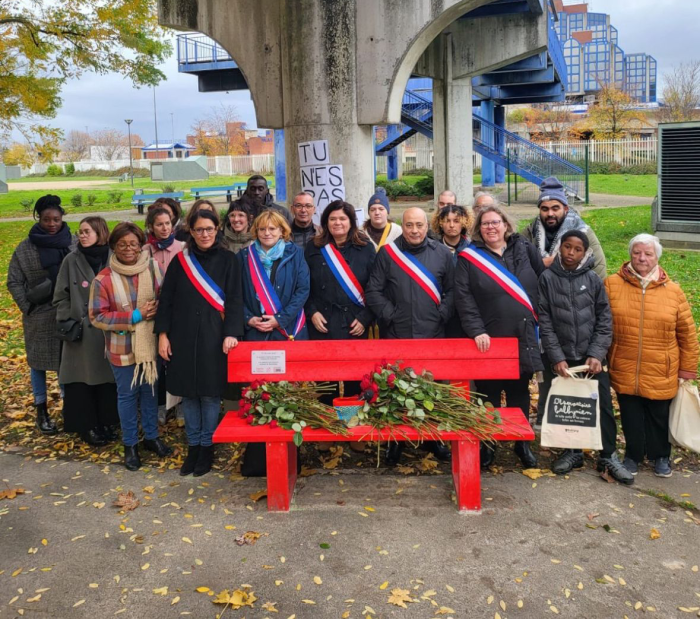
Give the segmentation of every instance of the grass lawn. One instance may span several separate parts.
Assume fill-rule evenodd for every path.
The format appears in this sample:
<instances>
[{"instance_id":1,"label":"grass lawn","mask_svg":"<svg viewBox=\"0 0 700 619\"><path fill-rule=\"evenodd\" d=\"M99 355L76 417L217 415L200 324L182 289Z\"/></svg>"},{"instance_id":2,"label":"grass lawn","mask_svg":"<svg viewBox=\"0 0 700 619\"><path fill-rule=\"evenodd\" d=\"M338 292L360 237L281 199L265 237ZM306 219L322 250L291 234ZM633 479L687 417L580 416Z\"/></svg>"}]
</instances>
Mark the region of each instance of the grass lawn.
<instances>
[{"instance_id":1,"label":"grass lawn","mask_svg":"<svg viewBox=\"0 0 700 619\"><path fill-rule=\"evenodd\" d=\"M608 175L600 174L590 174L589 179L590 193L602 193L607 194L652 197L657 196L657 175L634 175L612 174Z\"/></svg>"}]
</instances>

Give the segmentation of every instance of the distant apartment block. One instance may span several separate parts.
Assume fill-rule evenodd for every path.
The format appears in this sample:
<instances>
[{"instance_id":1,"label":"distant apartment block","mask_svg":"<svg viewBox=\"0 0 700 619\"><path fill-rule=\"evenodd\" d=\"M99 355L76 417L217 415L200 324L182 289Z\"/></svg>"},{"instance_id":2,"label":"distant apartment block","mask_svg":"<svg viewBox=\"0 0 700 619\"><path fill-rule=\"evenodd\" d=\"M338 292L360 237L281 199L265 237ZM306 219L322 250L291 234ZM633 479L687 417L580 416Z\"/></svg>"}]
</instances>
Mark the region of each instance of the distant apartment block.
<instances>
[{"instance_id":1,"label":"distant apartment block","mask_svg":"<svg viewBox=\"0 0 700 619\"><path fill-rule=\"evenodd\" d=\"M568 70L566 89L568 99L581 100L588 95L595 95L602 85L613 84L625 91L639 103L657 103L657 62L653 57L645 53L625 53L618 43L618 31L610 22L610 16L606 14L589 12L587 3L564 4L562 0L553 0L558 15L557 32L562 45L564 56Z\"/></svg>"}]
</instances>

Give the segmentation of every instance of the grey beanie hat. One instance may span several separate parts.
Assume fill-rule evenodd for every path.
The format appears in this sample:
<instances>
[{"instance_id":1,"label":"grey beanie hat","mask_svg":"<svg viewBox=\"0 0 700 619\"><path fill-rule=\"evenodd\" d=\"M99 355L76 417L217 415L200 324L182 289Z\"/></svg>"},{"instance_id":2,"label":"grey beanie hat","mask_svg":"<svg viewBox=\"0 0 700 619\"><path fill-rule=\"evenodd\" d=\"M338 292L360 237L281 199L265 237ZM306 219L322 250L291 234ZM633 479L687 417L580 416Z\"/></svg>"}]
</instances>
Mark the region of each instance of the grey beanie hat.
<instances>
[{"instance_id":1,"label":"grey beanie hat","mask_svg":"<svg viewBox=\"0 0 700 619\"><path fill-rule=\"evenodd\" d=\"M561 182L555 176L550 176L540 183L540 195L538 201L538 206L544 201L555 200L561 202L564 206L568 206L568 202L564 188Z\"/></svg>"},{"instance_id":2,"label":"grey beanie hat","mask_svg":"<svg viewBox=\"0 0 700 619\"><path fill-rule=\"evenodd\" d=\"M368 209L374 205L379 204L383 206L390 213L390 207L388 197L386 191L383 187L378 187L374 195L369 199L368 204Z\"/></svg>"}]
</instances>

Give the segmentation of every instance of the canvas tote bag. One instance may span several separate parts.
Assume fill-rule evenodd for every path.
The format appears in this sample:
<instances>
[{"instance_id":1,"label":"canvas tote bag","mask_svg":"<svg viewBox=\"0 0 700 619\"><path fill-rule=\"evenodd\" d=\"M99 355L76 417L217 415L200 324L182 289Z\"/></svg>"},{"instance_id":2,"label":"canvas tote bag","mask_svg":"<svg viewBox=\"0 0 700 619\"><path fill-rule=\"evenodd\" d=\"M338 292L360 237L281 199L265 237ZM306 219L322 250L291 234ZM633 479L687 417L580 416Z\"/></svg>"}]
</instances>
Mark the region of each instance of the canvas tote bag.
<instances>
[{"instance_id":1,"label":"canvas tote bag","mask_svg":"<svg viewBox=\"0 0 700 619\"><path fill-rule=\"evenodd\" d=\"M690 381L680 379L679 390L670 407L669 431L669 440L675 445L689 449L700 454L700 397L697 386Z\"/></svg>"},{"instance_id":2,"label":"canvas tote bag","mask_svg":"<svg viewBox=\"0 0 700 619\"><path fill-rule=\"evenodd\" d=\"M598 450L602 449L600 426L600 406L597 380L587 377L588 365L569 368L567 377L556 376L553 380L546 403L541 432L541 446L570 449L583 449Z\"/></svg>"}]
</instances>

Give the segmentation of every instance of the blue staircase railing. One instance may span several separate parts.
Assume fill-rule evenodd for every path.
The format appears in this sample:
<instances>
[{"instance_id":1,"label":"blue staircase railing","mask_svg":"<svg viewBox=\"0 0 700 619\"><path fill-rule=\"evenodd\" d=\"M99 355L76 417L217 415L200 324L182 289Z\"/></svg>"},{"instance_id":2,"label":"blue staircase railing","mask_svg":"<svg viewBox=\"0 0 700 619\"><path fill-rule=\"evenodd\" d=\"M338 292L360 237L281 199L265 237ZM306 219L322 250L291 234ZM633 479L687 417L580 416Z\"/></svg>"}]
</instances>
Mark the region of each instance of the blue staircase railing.
<instances>
[{"instance_id":1,"label":"blue staircase railing","mask_svg":"<svg viewBox=\"0 0 700 619\"><path fill-rule=\"evenodd\" d=\"M189 33L177 35L177 51L178 63L181 67L185 65L190 65L198 63L225 63L230 64L232 61L230 54L213 40L207 36L202 34L194 34Z\"/></svg>"},{"instance_id":2,"label":"blue staircase railing","mask_svg":"<svg viewBox=\"0 0 700 619\"><path fill-rule=\"evenodd\" d=\"M474 114L473 119L473 148L480 155L507 169L534 184L539 184L548 176L557 176L570 195L580 198L584 195L585 182L583 170L577 166L526 139ZM433 115L432 102L412 91L407 90L404 96L401 119L404 125L398 135L387 139L376 146L376 154L384 154L418 132L433 139Z\"/></svg>"},{"instance_id":3,"label":"blue staircase railing","mask_svg":"<svg viewBox=\"0 0 700 619\"><path fill-rule=\"evenodd\" d=\"M560 180L570 195L580 198L584 195L585 181L582 169L536 144L489 121L478 116L473 115L473 130L474 150L497 164L507 168L534 184L540 184L546 177L555 176Z\"/></svg>"}]
</instances>

